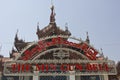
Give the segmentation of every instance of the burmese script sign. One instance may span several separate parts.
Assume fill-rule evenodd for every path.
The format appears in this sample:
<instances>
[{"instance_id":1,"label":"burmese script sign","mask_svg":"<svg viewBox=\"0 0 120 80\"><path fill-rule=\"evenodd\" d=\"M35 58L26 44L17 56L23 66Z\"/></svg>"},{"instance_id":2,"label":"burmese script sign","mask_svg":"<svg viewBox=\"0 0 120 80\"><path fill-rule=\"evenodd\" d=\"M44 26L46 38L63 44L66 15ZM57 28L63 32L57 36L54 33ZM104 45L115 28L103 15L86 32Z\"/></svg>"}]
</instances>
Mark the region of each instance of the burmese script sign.
<instances>
[{"instance_id":1,"label":"burmese script sign","mask_svg":"<svg viewBox=\"0 0 120 80\"><path fill-rule=\"evenodd\" d=\"M34 62L27 60L29 61L22 61L18 60L20 61L14 61L5 63L4 74L4 75L13 76L28 76L37 75L42 76L59 75L72 75L70 74L77 75L102 75L106 74L108 75L112 75L116 74L116 72L115 63L112 61L99 61L80 60L82 61L78 60L38 60L32 61Z\"/></svg>"},{"instance_id":2,"label":"burmese script sign","mask_svg":"<svg viewBox=\"0 0 120 80\"><path fill-rule=\"evenodd\" d=\"M40 52L46 51L47 48L52 46L56 45L60 44L58 45L63 45L73 47L77 49L79 49L80 53L83 53L87 58L88 56L88 59L92 60L96 60L96 57L98 53L99 52L92 47L86 43L84 42L80 44L81 43L76 43L65 40L64 39L60 37L55 37L57 38L52 38L50 42L49 40L48 42L44 40L42 40L38 41L36 45L33 46L28 48L28 49L24 51L19 59L22 60L27 60L32 59L34 55L37 55L37 53L42 53Z\"/></svg>"}]
</instances>

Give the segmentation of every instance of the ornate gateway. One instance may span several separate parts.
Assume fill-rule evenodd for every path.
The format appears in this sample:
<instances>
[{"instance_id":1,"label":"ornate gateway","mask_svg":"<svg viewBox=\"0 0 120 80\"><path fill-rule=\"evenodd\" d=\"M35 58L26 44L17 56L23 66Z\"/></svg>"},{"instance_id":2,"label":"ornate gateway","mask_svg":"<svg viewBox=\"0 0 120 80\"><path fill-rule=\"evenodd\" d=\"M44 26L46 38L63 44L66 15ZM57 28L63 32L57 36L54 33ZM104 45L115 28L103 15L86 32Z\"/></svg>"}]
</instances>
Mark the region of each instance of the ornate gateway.
<instances>
[{"instance_id":1,"label":"ornate gateway","mask_svg":"<svg viewBox=\"0 0 120 80\"><path fill-rule=\"evenodd\" d=\"M38 41L30 42L24 42L23 40L19 40L16 33L15 42L15 46L19 55L16 57L11 61L5 63L4 66L4 75L7 76L19 76L19 79L22 80L32 80L30 79L37 80L106 80L108 79L108 75L115 75L116 73L115 62L111 60L106 59L101 53L92 46L91 47L88 34L87 32L87 37L86 41L72 37L70 37L71 34L66 25L66 31L61 30L56 24L55 21L54 5L51 9L50 21L49 25L40 31L39 26L36 27L38 27L37 29Z\"/></svg>"},{"instance_id":2,"label":"ornate gateway","mask_svg":"<svg viewBox=\"0 0 120 80\"><path fill-rule=\"evenodd\" d=\"M8 76L40 76L41 78L41 80L45 80L42 78L54 78L54 77L51 76L58 76L57 79L60 75L61 76L66 80L68 78L64 76L66 76L73 75L78 76L99 75L112 75L116 74L115 64L114 61L103 59L104 60L100 60L96 57L99 53L99 52L87 43L83 41L76 38L66 36L62 36L60 35L58 36L54 36L43 38L36 42L30 43L20 54L15 60L15 61L6 62L4 66L5 66L4 70L4 74ZM71 42L74 40L75 40L75 42ZM49 77L44 77L47 76Z\"/></svg>"}]
</instances>

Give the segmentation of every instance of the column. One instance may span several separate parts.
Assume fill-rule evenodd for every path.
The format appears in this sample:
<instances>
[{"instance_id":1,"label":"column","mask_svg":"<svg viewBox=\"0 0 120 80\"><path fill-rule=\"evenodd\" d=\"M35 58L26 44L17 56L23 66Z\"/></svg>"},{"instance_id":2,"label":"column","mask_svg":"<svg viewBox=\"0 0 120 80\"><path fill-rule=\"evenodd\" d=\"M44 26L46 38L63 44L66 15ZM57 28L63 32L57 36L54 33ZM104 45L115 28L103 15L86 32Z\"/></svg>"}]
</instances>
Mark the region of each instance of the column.
<instances>
[{"instance_id":1,"label":"column","mask_svg":"<svg viewBox=\"0 0 120 80\"><path fill-rule=\"evenodd\" d=\"M75 80L75 75L70 75L70 80Z\"/></svg>"},{"instance_id":2,"label":"column","mask_svg":"<svg viewBox=\"0 0 120 80\"><path fill-rule=\"evenodd\" d=\"M33 80L39 80L39 76L33 76Z\"/></svg>"},{"instance_id":3,"label":"column","mask_svg":"<svg viewBox=\"0 0 120 80\"><path fill-rule=\"evenodd\" d=\"M39 74L38 76L39 72L40 71L34 71L35 76L34 74L33 76L33 80L39 80Z\"/></svg>"},{"instance_id":4,"label":"column","mask_svg":"<svg viewBox=\"0 0 120 80\"><path fill-rule=\"evenodd\" d=\"M70 71L70 73L69 80L75 80L75 71Z\"/></svg>"},{"instance_id":5,"label":"column","mask_svg":"<svg viewBox=\"0 0 120 80\"><path fill-rule=\"evenodd\" d=\"M99 75L100 80L104 80L104 76L103 75Z\"/></svg>"},{"instance_id":6,"label":"column","mask_svg":"<svg viewBox=\"0 0 120 80\"><path fill-rule=\"evenodd\" d=\"M108 80L108 75L104 75L104 80Z\"/></svg>"}]
</instances>

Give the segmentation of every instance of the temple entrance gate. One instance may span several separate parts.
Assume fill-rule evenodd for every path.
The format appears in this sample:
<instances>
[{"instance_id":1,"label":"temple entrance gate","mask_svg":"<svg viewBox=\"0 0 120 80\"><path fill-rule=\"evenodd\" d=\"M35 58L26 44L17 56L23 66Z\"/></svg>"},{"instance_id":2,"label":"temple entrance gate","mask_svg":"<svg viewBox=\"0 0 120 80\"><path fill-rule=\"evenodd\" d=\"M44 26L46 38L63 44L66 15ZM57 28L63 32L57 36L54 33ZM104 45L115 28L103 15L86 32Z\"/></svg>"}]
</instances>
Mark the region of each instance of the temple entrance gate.
<instances>
[{"instance_id":1,"label":"temple entrance gate","mask_svg":"<svg viewBox=\"0 0 120 80\"><path fill-rule=\"evenodd\" d=\"M7 61L4 65L4 75L9 76L19 76L20 78L20 80L54 80L88 80L86 79L93 80L108 80L108 75L112 75L116 74L115 62L111 60L107 60L103 58L104 59L100 60L97 58L100 53L93 47L85 42L79 39L73 37L63 36L59 35L61 36L54 36L43 38L36 42L34 42L28 45L20 54L15 60L8 62ZM32 79L31 78L32 76Z\"/></svg>"}]
</instances>

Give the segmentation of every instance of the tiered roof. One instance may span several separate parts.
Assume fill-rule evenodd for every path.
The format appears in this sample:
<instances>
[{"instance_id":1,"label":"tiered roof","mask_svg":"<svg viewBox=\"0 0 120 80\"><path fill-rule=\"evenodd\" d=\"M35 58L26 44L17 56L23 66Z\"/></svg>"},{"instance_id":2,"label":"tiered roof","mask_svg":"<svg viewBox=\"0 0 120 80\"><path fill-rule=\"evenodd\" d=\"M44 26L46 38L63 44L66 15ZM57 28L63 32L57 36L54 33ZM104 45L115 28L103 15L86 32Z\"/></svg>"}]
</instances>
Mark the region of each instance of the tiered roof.
<instances>
[{"instance_id":1,"label":"tiered roof","mask_svg":"<svg viewBox=\"0 0 120 80\"><path fill-rule=\"evenodd\" d=\"M36 34L38 35L38 39L40 39L40 38L54 35L63 35L70 36L71 34L67 27L66 26L66 30L63 30L61 29L56 25L55 18L54 6L52 4L51 10L50 21L49 25L44 28L41 30L39 29L39 25L37 26L37 30Z\"/></svg>"},{"instance_id":2,"label":"tiered roof","mask_svg":"<svg viewBox=\"0 0 120 80\"><path fill-rule=\"evenodd\" d=\"M57 25L55 21L55 12L54 7L52 4L50 17L50 21L48 25L49 26L47 26L40 30L39 27L39 22L37 25L37 32L36 33L38 37L38 39L46 37L58 35L71 36L71 33L68 29L67 25L66 23L65 30L60 29ZM28 45L29 45L30 42L26 42L23 40L18 38L18 30L15 36L14 43L14 45L16 49L12 48L12 51L10 53L10 57L14 57L12 56L16 54L13 53L17 53L18 51L18 53L22 51L22 49L23 49ZM88 34L88 31L87 33L87 37L85 42L89 44L90 42Z\"/></svg>"},{"instance_id":3,"label":"tiered roof","mask_svg":"<svg viewBox=\"0 0 120 80\"><path fill-rule=\"evenodd\" d=\"M51 9L50 22L51 23L47 24L49 25L44 28L40 30L39 28L39 24L38 22L37 28L37 32L36 33L38 37L38 39L49 36L57 35L61 35L70 36L71 35L70 30L69 32L67 25L65 30L60 29L57 25L55 21L55 17L54 6L52 5ZM18 38L18 30L15 36L15 37L14 41L15 39L14 43L15 47L17 50L19 52L29 44L29 42L25 42L24 40ZM14 49L11 50L13 51L9 54L12 55L11 53L16 52L16 50Z\"/></svg>"}]
</instances>

